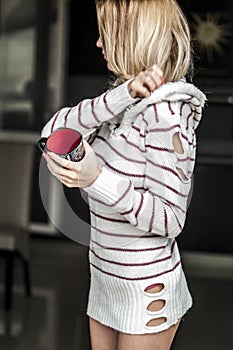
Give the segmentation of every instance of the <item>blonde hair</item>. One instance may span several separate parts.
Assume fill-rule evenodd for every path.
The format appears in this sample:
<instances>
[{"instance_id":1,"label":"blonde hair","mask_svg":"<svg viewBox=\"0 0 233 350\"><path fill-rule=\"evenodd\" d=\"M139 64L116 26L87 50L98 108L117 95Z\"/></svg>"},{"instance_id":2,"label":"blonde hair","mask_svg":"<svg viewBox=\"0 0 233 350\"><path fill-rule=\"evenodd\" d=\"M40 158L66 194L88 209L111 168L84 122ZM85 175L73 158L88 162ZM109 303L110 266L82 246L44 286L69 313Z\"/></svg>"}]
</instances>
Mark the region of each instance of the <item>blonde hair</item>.
<instances>
[{"instance_id":1,"label":"blonde hair","mask_svg":"<svg viewBox=\"0 0 233 350\"><path fill-rule=\"evenodd\" d=\"M190 68L191 62L191 55L190 30L186 19L181 9L175 0L96 0L97 17L100 37L102 41L105 55L108 61L108 68L118 77L118 81L122 82L135 76L143 70L149 69L153 64L157 64L164 72L164 77L166 81L177 81L187 74Z\"/></svg>"}]
</instances>

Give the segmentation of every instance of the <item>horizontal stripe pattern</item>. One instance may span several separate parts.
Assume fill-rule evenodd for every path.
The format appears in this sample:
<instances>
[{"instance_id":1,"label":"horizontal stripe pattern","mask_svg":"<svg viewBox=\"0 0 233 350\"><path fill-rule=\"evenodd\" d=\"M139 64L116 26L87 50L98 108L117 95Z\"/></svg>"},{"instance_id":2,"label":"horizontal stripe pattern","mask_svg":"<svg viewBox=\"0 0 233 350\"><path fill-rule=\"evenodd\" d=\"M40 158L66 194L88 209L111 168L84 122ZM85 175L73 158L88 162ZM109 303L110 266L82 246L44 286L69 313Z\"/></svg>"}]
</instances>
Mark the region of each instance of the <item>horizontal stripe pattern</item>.
<instances>
[{"instance_id":1,"label":"horizontal stripe pattern","mask_svg":"<svg viewBox=\"0 0 233 350\"><path fill-rule=\"evenodd\" d=\"M166 245L159 246L157 247L141 248L135 249L137 248L123 248L108 246L101 244L93 239L91 239L91 243L92 243L97 246L104 249L109 250L120 251L125 253L126 252L132 253L145 252L158 250L162 250L168 246Z\"/></svg>"},{"instance_id":2,"label":"horizontal stripe pattern","mask_svg":"<svg viewBox=\"0 0 233 350\"><path fill-rule=\"evenodd\" d=\"M141 164L145 164L145 161L140 160L128 157L122 152L121 152L111 143L105 138L102 136L98 135L96 139L103 141L114 153L123 159L124 159L130 162L133 162Z\"/></svg>"},{"instance_id":3,"label":"horizontal stripe pattern","mask_svg":"<svg viewBox=\"0 0 233 350\"><path fill-rule=\"evenodd\" d=\"M164 271L160 272L156 274L147 275L139 277L134 277L124 276L117 274L112 273L103 269L92 263L90 263L91 266L103 273L113 277L119 278L124 280L133 281L137 281L149 279L159 277L167 274L172 272L173 271L181 264L181 260L179 260L173 267Z\"/></svg>"},{"instance_id":4,"label":"horizontal stripe pattern","mask_svg":"<svg viewBox=\"0 0 233 350\"><path fill-rule=\"evenodd\" d=\"M93 99L82 100L76 107L60 109L43 130L45 138L57 128L63 126L77 129L86 139L90 140L102 169L101 174L93 184L85 189L88 193L91 218L91 232L89 256L91 271L91 284L87 312L89 316L108 326L125 333L140 334L155 331L144 327L152 316L145 312L149 296L144 291L149 285L164 283L163 298L168 300L163 314L167 320L164 325L159 326L159 330L164 330L177 322L192 304L183 275L179 251L175 237L182 232L186 213L186 204L191 184L190 179L192 175L195 162L196 143L195 130L201 118L201 108L205 99L196 88L183 82L165 84L155 91L146 99L134 99L129 96L127 82ZM177 153L173 144L173 137L175 133L179 135L183 150L182 154ZM180 174L181 169L188 180L183 180Z\"/></svg>"},{"instance_id":5,"label":"horizontal stripe pattern","mask_svg":"<svg viewBox=\"0 0 233 350\"><path fill-rule=\"evenodd\" d=\"M172 272L180 258L173 239L182 231L186 213L186 202L189 194L190 186L190 181L182 181L178 168L182 170L186 177L191 177L195 162L196 140L194 130L201 116L201 106L195 94L180 93L181 99L175 100L174 95L168 95L168 100L152 104L136 113L129 123L125 118L124 110L133 103L128 110L137 109L137 105L126 93L127 88L122 85L90 100L83 100L76 107L62 109L57 112L49 124L50 132L61 126L75 128L87 135L94 131L92 142L98 161L106 172L106 183L100 183L98 190L89 191L89 199L91 219L91 245L92 265L104 273L120 278L137 279L145 279ZM178 131L184 152L183 154L176 153L173 144L173 135ZM119 134L117 128L112 128L115 120L111 121L113 117L120 123ZM125 275L125 268L132 272ZM93 186L99 185L97 179Z\"/></svg>"},{"instance_id":6,"label":"horizontal stripe pattern","mask_svg":"<svg viewBox=\"0 0 233 350\"><path fill-rule=\"evenodd\" d=\"M148 235L148 234L142 231L140 233L140 230L136 231L133 231L132 234L126 234L122 233L122 231L127 230L126 229L124 226L124 230L123 229L123 227L121 227L121 232L119 232L113 233L113 230L110 230L109 228L105 230L98 228L93 225L91 225L92 231L95 231L100 234L103 235L122 238L138 238L151 239L151 238L156 236L156 235L157 234L152 234ZM158 235L157 235L158 238L160 236ZM128 229L130 232L129 228ZM99 223L100 225L100 222Z\"/></svg>"},{"instance_id":7,"label":"horizontal stripe pattern","mask_svg":"<svg viewBox=\"0 0 233 350\"><path fill-rule=\"evenodd\" d=\"M126 172L123 171L119 168L117 168L111 165L111 163L106 160L100 153L96 152L97 157L102 160L102 163L106 165L108 168L121 175L124 175L130 177L134 177L143 178L146 176L143 174L139 174ZM142 161L139 163L145 165L146 163L147 162Z\"/></svg>"},{"instance_id":8,"label":"horizontal stripe pattern","mask_svg":"<svg viewBox=\"0 0 233 350\"><path fill-rule=\"evenodd\" d=\"M163 258L150 261L146 262L136 263L129 263L119 262L111 260L106 259L98 255L94 250L90 248L90 252L95 255L95 256L98 260L106 262L110 264L113 264L128 267L136 267L145 266L162 262L168 260L172 258L172 255L170 255L163 257Z\"/></svg>"},{"instance_id":9,"label":"horizontal stripe pattern","mask_svg":"<svg viewBox=\"0 0 233 350\"><path fill-rule=\"evenodd\" d=\"M177 118L177 107L170 103L165 105L171 116L170 126L163 120L159 105L154 105L152 109L151 120L146 111L142 112L127 131L114 138L111 134L106 133L106 129L98 134L94 143L97 157L104 167L115 174L130 180L128 186L120 187L118 200L108 204L108 208L117 208L122 202L130 204L131 194L139 180L145 185L141 187L141 192L137 199L137 204L133 203L125 210L117 211L114 215L107 210L103 212L98 210L100 204L103 208L106 204L102 197L90 195L92 222L92 235L90 253L92 257L92 265L104 273L120 278L131 278L125 275L124 269L141 269L141 278L150 278L164 272L164 264L174 264L174 260L178 259L177 249L174 250L175 240L171 241L170 234L177 228L178 234L183 228L183 219L186 213L185 205L188 195L190 184L182 184L180 177L174 162L180 163L189 167L187 171L190 177L195 159L195 153L176 154L172 143L163 143L163 136L171 135L178 130L184 144L184 149L195 148L194 132L191 126L193 113L187 101L178 109L183 112L183 128ZM153 246L153 239L164 239L167 243L157 246ZM145 266L151 274L145 275ZM157 274L151 273L156 265ZM130 254L132 261L128 255L127 260L125 254ZM170 251L166 250L169 243ZM161 227L156 231L155 226ZM173 216L171 221L171 211ZM142 139L144 146L143 152Z\"/></svg>"}]
</instances>

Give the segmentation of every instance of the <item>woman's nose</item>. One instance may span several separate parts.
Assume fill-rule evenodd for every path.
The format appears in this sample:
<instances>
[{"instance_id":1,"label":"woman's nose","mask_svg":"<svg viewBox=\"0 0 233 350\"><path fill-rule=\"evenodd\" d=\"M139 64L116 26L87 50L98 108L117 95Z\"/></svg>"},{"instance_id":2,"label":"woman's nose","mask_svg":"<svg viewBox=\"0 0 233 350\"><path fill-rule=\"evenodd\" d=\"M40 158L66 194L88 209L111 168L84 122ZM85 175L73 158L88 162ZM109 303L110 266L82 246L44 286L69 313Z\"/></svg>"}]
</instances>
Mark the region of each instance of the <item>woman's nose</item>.
<instances>
[{"instance_id":1,"label":"woman's nose","mask_svg":"<svg viewBox=\"0 0 233 350\"><path fill-rule=\"evenodd\" d=\"M96 45L98 48L102 48L102 41L100 37L99 37L96 43Z\"/></svg>"}]
</instances>

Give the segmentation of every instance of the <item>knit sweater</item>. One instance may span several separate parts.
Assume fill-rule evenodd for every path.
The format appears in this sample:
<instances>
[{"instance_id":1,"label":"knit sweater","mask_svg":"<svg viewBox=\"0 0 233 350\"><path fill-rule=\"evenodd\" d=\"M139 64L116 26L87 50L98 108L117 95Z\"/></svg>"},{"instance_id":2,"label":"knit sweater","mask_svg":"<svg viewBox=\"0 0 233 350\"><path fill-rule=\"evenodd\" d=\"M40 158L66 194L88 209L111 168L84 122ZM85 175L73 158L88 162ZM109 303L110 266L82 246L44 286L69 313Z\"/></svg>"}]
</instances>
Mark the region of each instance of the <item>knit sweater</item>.
<instances>
[{"instance_id":1,"label":"knit sweater","mask_svg":"<svg viewBox=\"0 0 233 350\"><path fill-rule=\"evenodd\" d=\"M177 267L180 263L180 259L174 238L182 231L185 222L187 203L195 161L196 145L195 131L201 118L201 114L205 101L205 95L193 85L182 81L174 83L168 83L153 92L148 98L135 100L129 94L127 88L128 82L93 99L86 99L73 108L63 108L56 113L43 129L42 136L47 136L56 129L65 126L79 130L87 139L90 134L95 137L92 144L103 171L90 187L85 188L89 196L92 229L90 249L90 262L92 266L104 273L124 279L129 280L150 278L159 274L164 274ZM177 153L174 149L172 136L178 132L184 153ZM178 169L181 169L185 177L182 177Z\"/></svg>"}]
</instances>

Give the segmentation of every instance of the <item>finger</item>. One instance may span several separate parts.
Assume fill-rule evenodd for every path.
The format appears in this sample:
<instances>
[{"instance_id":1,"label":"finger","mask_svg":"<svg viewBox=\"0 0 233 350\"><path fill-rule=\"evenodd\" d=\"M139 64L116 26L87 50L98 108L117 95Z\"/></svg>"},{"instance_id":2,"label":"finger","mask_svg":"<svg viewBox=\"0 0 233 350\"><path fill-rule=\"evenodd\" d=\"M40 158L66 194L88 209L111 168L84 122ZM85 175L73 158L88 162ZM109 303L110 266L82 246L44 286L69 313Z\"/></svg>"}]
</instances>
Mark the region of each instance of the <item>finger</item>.
<instances>
[{"instance_id":1,"label":"finger","mask_svg":"<svg viewBox=\"0 0 233 350\"><path fill-rule=\"evenodd\" d=\"M156 86L156 87L160 87L163 83L163 78L160 77L156 75L154 77L153 75L153 80Z\"/></svg>"},{"instance_id":2,"label":"finger","mask_svg":"<svg viewBox=\"0 0 233 350\"><path fill-rule=\"evenodd\" d=\"M137 91L137 95L140 97L146 97L150 96L151 92L146 86L142 86L138 88Z\"/></svg>"},{"instance_id":3,"label":"finger","mask_svg":"<svg viewBox=\"0 0 233 350\"><path fill-rule=\"evenodd\" d=\"M62 177L59 179L61 183L65 185L66 187L71 188L76 188L81 186L77 183L71 182L66 179Z\"/></svg>"},{"instance_id":4,"label":"finger","mask_svg":"<svg viewBox=\"0 0 233 350\"><path fill-rule=\"evenodd\" d=\"M69 183L77 183L78 181L78 172L76 171L65 168L59 165L54 161L50 159L50 160L48 163L51 172L52 172L60 181L62 177L64 179Z\"/></svg>"},{"instance_id":5,"label":"finger","mask_svg":"<svg viewBox=\"0 0 233 350\"><path fill-rule=\"evenodd\" d=\"M73 182L73 180L77 180L78 176L75 171L72 171L65 168L60 165L56 162L50 158L47 162L47 166L51 173L59 179L60 179L61 176L65 176L68 178L66 179L71 179Z\"/></svg>"},{"instance_id":6,"label":"finger","mask_svg":"<svg viewBox=\"0 0 233 350\"><path fill-rule=\"evenodd\" d=\"M152 69L152 75L157 86L158 87L165 83L163 72L158 66L154 65Z\"/></svg>"},{"instance_id":7,"label":"finger","mask_svg":"<svg viewBox=\"0 0 233 350\"><path fill-rule=\"evenodd\" d=\"M155 90L153 89L155 89L157 85L154 79L150 73L148 71L146 75L145 73L144 81L143 85L151 92Z\"/></svg>"},{"instance_id":8,"label":"finger","mask_svg":"<svg viewBox=\"0 0 233 350\"><path fill-rule=\"evenodd\" d=\"M144 86L145 86L151 91L149 92L153 92L155 89L156 88L162 85L162 79L163 79L161 75L162 71L160 69L154 68L149 69L151 70L146 70L144 73L144 78L143 76L144 82Z\"/></svg>"},{"instance_id":9,"label":"finger","mask_svg":"<svg viewBox=\"0 0 233 350\"><path fill-rule=\"evenodd\" d=\"M133 88L136 93L138 97L146 97L150 95L151 93L150 89L147 84L145 78L145 74L143 73L144 74L137 77L139 78L135 79L135 80Z\"/></svg>"},{"instance_id":10,"label":"finger","mask_svg":"<svg viewBox=\"0 0 233 350\"><path fill-rule=\"evenodd\" d=\"M68 178L65 176L61 175L59 178L59 180L63 183L68 185L77 186L77 179L76 181L72 180L74 179Z\"/></svg>"},{"instance_id":11,"label":"finger","mask_svg":"<svg viewBox=\"0 0 233 350\"><path fill-rule=\"evenodd\" d=\"M49 158L51 158L53 160L62 167L69 169L73 169L74 167L74 162L68 160L52 152L48 152L47 154Z\"/></svg>"},{"instance_id":12,"label":"finger","mask_svg":"<svg viewBox=\"0 0 233 350\"><path fill-rule=\"evenodd\" d=\"M69 180L73 181L77 181L78 179L78 173L79 173L77 169L73 170L68 169L64 167L61 167L59 164L58 168L59 166L59 176L63 176L65 177Z\"/></svg>"},{"instance_id":13,"label":"finger","mask_svg":"<svg viewBox=\"0 0 233 350\"><path fill-rule=\"evenodd\" d=\"M162 73L162 75L157 73L158 72L153 72L152 75L154 79L156 84L158 85L156 86L160 86L165 83L165 81L163 75Z\"/></svg>"},{"instance_id":14,"label":"finger","mask_svg":"<svg viewBox=\"0 0 233 350\"><path fill-rule=\"evenodd\" d=\"M45 152L44 153L43 151L42 156L47 162L47 158L48 158Z\"/></svg>"},{"instance_id":15,"label":"finger","mask_svg":"<svg viewBox=\"0 0 233 350\"><path fill-rule=\"evenodd\" d=\"M74 187L72 184L65 180L61 178L62 179L59 179L61 183L67 187L71 188Z\"/></svg>"},{"instance_id":16,"label":"finger","mask_svg":"<svg viewBox=\"0 0 233 350\"><path fill-rule=\"evenodd\" d=\"M161 78L163 78L163 72L160 67L155 64L148 70L151 71L151 72L156 74Z\"/></svg>"},{"instance_id":17,"label":"finger","mask_svg":"<svg viewBox=\"0 0 233 350\"><path fill-rule=\"evenodd\" d=\"M61 175L62 167L57 164L57 163L50 159L49 159L47 163L47 166L49 170L52 174L53 175L57 177L59 177Z\"/></svg>"},{"instance_id":18,"label":"finger","mask_svg":"<svg viewBox=\"0 0 233 350\"><path fill-rule=\"evenodd\" d=\"M130 86L131 92L131 96L136 97L147 97L149 96L151 92L150 90L145 83L146 81L146 77L145 72L140 72L136 78L132 81Z\"/></svg>"},{"instance_id":19,"label":"finger","mask_svg":"<svg viewBox=\"0 0 233 350\"><path fill-rule=\"evenodd\" d=\"M163 77L160 76L157 72L153 71L148 71L148 73L146 77L146 82L150 83L149 82L151 81L150 85L150 89L154 89L150 91L152 91L157 87L161 86L163 83Z\"/></svg>"}]
</instances>

